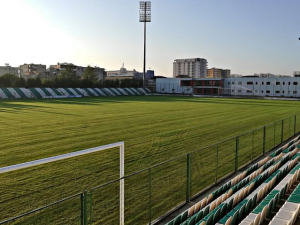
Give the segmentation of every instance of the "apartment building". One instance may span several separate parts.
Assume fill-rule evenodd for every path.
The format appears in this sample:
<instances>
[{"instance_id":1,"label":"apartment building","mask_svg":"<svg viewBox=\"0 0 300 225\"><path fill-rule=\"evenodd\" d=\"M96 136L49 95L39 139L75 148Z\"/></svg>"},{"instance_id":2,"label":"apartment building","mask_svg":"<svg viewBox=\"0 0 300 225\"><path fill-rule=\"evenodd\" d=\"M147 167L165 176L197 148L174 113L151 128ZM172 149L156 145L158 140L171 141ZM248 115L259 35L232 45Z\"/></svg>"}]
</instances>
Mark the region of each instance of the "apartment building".
<instances>
[{"instance_id":1,"label":"apartment building","mask_svg":"<svg viewBox=\"0 0 300 225\"><path fill-rule=\"evenodd\" d=\"M35 64L31 63L32 64L26 64L20 65L20 75L26 79L29 78L44 77L48 77L49 73L48 75L46 68L46 65L39 64Z\"/></svg>"},{"instance_id":2,"label":"apartment building","mask_svg":"<svg viewBox=\"0 0 300 225\"><path fill-rule=\"evenodd\" d=\"M60 75L62 71L66 70L66 68L70 67L77 76L82 77L84 74L85 70L87 67L78 66L74 64L65 62L63 63L58 63L55 65L50 65L50 67L48 69L49 73L54 76L56 75ZM94 72L98 80L103 80L105 77L105 70L104 68L96 67L96 66L92 68L94 68Z\"/></svg>"},{"instance_id":3,"label":"apartment building","mask_svg":"<svg viewBox=\"0 0 300 225\"><path fill-rule=\"evenodd\" d=\"M230 72L232 72L228 69L224 69L214 68L214 67L210 69L207 69L207 78L226 78L230 77Z\"/></svg>"},{"instance_id":4,"label":"apartment building","mask_svg":"<svg viewBox=\"0 0 300 225\"><path fill-rule=\"evenodd\" d=\"M207 60L203 58L191 58L187 59L178 59L174 60L173 65L173 77L175 78L181 75L190 76L188 77L195 78L205 78L207 75Z\"/></svg>"},{"instance_id":5,"label":"apartment building","mask_svg":"<svg viewBox=\"0 0 300 225\"><path fill-rule=\"evenodd\" d=\"M8 64L5 64L5 66L0 66L0 76L4 75L5 74L13 74L17 76L21 75L20 74L20 68L18 67L12 67Z\"/></svg>"}]
</instances>

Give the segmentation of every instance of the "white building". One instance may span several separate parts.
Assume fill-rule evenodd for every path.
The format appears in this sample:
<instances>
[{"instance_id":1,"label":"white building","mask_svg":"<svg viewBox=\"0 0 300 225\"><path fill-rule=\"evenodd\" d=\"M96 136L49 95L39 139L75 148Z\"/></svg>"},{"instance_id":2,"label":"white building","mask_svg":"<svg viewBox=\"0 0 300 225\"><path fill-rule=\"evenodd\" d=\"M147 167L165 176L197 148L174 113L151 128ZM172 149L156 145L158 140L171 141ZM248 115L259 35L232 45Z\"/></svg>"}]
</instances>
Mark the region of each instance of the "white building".
<instances>
[{"instance_id":1,"label":"white building","mask_svg":"<svg viewBox=\"0 0 300 225\"><path fill-rule=\"evenodd\" d=\"M184 75L189 76L193 78L203 78L207 76L207 60L203 58L192 58L188 59L178 59L174 60L173 65L173 76L174 78L180 75Z\"/></svg>"},{"instance_id":2,"label":"white building","mask_svg":"<svg viewBox=\"0 0 300 225\"><path fill-rule=\"evenodd\" d=\"M5 66L0 66L0 76L4 75L5 74L13 74L17 76L21 75L20 74L20 68L18 67L12 67L8 64L5 64Z\"/></svg>"},{"instance_id":3,"label":"white building","mask_svg":"<svg viewBox=\"0 0 300 225\"><path fill-rule=\"evenodd\" d=\"M124 78L128 77L129 78L133 78L135 74L139 73L134 69L132 70L128 70L124 67L124 63L123 66L119 69L121 70L113 70L107 71L107 77L110 78Z\"/></svg>"},{"instance_id":4,"label":"white building","mask_svg":"<svg viewBox=\"0 0 300 225\"><path fill-rule=\"evenodd\" d=\"M156 79L156 92L161 93L189 94L208 95L220 95L243 96L259 96L263 97L267 96L272 97L300 97L300 77L241 77L237 78L198 78L194 79L190 78L162 78Z\"/></svg>"},{"instance_id":5,"label":"white building","mask_svg":"<svg viewBox=\"0 0 300 225\"><path fill-rule=\"evenodd\" d=\"M261 96L284 97L300 97L300 77L243 77L241 78L228 78L224 80L224 94L235 95Z\"/></svg>"}]
</instances>

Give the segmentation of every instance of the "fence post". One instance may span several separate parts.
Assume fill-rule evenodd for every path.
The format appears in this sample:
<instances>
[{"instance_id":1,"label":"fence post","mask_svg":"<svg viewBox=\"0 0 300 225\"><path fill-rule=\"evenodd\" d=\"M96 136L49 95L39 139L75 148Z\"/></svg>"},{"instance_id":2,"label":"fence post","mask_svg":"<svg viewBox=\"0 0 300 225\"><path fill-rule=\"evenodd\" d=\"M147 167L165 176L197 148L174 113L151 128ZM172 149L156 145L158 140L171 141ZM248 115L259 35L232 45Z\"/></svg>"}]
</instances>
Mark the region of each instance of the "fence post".
<instances>
[{"instance_id":1,"label":"fence post","mask_svg":"<svg viewBox=\"0 0 300 225\"><path fill-rule=\"evenodd\" d=\"M237 136L236 139L236 149L235 156L236 154L235 161L235 174L237 172L238 168L238 157L239 143L239 136Z\"/></svg>"},{"instance_id":2,"label":"fence post","mask_svg":"<svg viewBox=\"0 0 300 225\"><path fill-rule=\"evenodd\" d=\"M284 120L282 120L281 134L281 144L283 142L283 138L284 124Z\"/></svg>"},{"instance_id":3,"label":"fence post","mask_svg":"<svg viewBox=\"0 0 300 225\"><path fill-rule=\"evenodd\" d=\"M89 218L87 224L92 224L92 192L90 192L89 194L88 192L89 202Z\"/></svg>"},{"instance_id":4,"label":"fence post","mask_svg":"<svg viewBox=\"0 0 300 225\"><path fill-rule=\"evenodd\" d=\"M186 202L187 204L190 200L191 183L191 153L188 153L187 156L187 178L186 193Z\"/></svg>"},{"instance_id":5,"label":"fence post","mask_svg":"<svg viewBox=\"0 0 300 225\"><path fill-rule=\"evenodd\" d=\"M83 225L87 225L87 192L86 190L82 193L81 194L81 224Z\"/></svg>"},{"instance_id":6,"label":"fence post","mask_svg":"<svg viewBox=\"0 0 300 225\"><path fill-rule=\"evenodd\" d=\"M151 169L150 167L148 171L150 173L148 175L149 179L149 225L151 225L152 213L152 188L151 184L152 180L151 173Z\"/></svg>"},{"instance_id":7,"label":"fence post","mask_svg":"<svg viewBox=\"0 0 300 225\"><path fill-rule=\"evenodd\" d=\"M294 136L296 133L296 120L297 116L295 114L294 119Z\"/></svg>"},{"instance_id":8,"label":"fence post","mask_svg":"<svg viewBox=\"0 0 300 225\"><path fill-rule=\"evenodd\" d=\"M263 156L265 154L266 144L266 126L264 126L263 135Z\"/></svg>"},{"instance_id":9,"label":"fence post","mask_svg":"<svg viewBox=\"0 0 300 225\"><path fill-rule=\"evenodd\" d=\"M252 145L251 158L251 163L253 161L253 157L254 147L254 131L253 129L252 136Z\"/></svg>"},{"instance_id":10,"label":"fence post","mask_svg":"<svg viewBox=\"0 0 300 225\"><path fill-rule=\"evenodd\" d=\"M216 161L215 176L215 184L217 184L218 176L217 177L218 173L218 143L216 146Z\"/></svg>"}]
</instances>

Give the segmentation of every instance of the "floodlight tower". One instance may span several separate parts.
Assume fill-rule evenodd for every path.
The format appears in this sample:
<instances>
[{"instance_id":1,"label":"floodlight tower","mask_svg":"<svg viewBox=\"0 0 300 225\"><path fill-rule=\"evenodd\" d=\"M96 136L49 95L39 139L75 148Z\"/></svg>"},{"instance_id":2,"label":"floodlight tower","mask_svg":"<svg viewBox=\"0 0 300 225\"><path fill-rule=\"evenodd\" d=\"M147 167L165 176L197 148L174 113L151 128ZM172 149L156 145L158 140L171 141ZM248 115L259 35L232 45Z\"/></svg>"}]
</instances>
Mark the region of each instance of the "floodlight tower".
<instances>
[{"instance_id":1,"label":"floodlight tower","mask_svg":"<svg viewBox=\"0 0 300 225\"><path fill-rule=\"evenodd\" d=\"M151 22L151 2L149 1L140 1L140 6L139 13L140 17L139 18L139 22L144 22L144 55L143 72L143 86L145 89L145 76L146 58L146 24L147 22Z\"/></svg>"}]
</instances>

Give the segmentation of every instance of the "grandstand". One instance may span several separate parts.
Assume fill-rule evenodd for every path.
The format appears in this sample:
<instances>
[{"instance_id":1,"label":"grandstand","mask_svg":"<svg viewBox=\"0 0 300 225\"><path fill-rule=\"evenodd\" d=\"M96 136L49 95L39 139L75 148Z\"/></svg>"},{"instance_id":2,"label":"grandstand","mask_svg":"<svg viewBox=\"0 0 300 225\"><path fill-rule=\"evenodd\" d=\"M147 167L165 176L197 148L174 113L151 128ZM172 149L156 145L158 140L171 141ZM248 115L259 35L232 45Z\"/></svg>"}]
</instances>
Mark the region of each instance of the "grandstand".
<instances>
[{"instance_id":1,"label":"grandstand","mask_svg":"<svg viewBox=\"0 0 300 225\"><path fill-rule=\"evenodd\" d=\"M0 88L0 99L16 99L37 98L35 99L44 98L57 98L80 97L96 97L103 96L101 97L109 96L113 96L144 95L152 93L149 89L145 88L27 88Z\"/></svg>"},{"instance_id":2,"label":"grandstand","mask_svg":"<svg viewBox=\"0 0 300 225\"><path fill-rule=\"evenodd\" d=\"M211 193L196 203L167 223L165 225L210 225L214 224L235 225L239 224L243 225L276 224L295 224L298 217L300 206L300 185L298 181L300 176L300 155L299 151L300 147L300 135L288 143L253 165L249 168L233 178Z\"/></svg>"}]
</instances>

